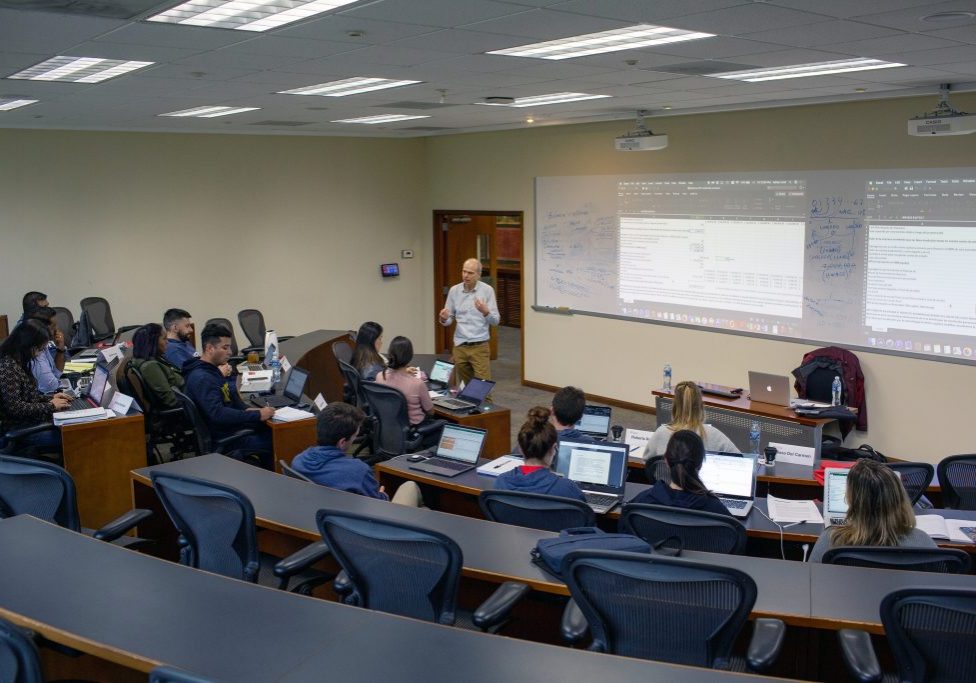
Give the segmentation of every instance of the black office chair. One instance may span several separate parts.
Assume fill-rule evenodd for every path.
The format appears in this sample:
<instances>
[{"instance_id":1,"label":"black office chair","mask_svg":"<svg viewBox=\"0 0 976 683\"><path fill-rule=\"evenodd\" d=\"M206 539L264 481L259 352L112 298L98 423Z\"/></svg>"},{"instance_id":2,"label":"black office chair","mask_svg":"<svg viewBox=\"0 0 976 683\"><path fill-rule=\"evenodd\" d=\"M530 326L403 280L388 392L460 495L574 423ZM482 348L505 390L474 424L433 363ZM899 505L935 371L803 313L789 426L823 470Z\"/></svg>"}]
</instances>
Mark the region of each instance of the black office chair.
<instances>
[{"instance_id":1,"label":"black office chair","mask_svg":"<svg viewBox=\"0 0 976 683\"><path fill-rule=\"evenodd\" d=\"M654 455L645 461L644 467L645 475L648 481L653 486L659 479L665 483L669 484L671 480L670 473L670 469L663 455Z\"/></svg>"},{"instance_id":2,"label":"black office chair","mask_svg":"<svg viewBox=\"0 0 976 683\"><path fill-rule=\"evenodd\" d=\"M152 670L149 675L148 683L220 683L215 679L202 677L171 666L159 666Z\"/></svg>"},{"instance_id":3,"label":"black office chair","mask_svg":"<svg viewBox=\"0 0 976 683\"><path fill-rule=\"evenodd\" d=\"M101 297L86 297L81 300L80 305L82 313L86 313L92 333L93 341L97 342L115 339L117 334L136 329L141 325L131 325L116 329L110 305L106 299Z\"/></svg>"},{"instance_id":4,"label":"black office chair","mask_svg":"<svg viewBox=\"0 0 976 683\"><path fill-rule=\"evenodd\" d=\"M42 459L60 463L62 461L60 449L48 449L49 453L38 446L29 444L26 440L29 436L47 431L56 431L60 429L51 422L46 422L9 430L0 423L0 454L10 455L27 458Z\"/></svg>"},{"instance_id":5,"label":"black office chair","mask_svg":"<svg viewBox=\"0 0 976 683\"><path fill-rule=\"evenodd\" d=\"M0 619L0 681L7 683L44 683L39 654L33 641L20 628L5 620Z\"/></svg>"},{"instance_id":6,"label":"black office chair","mask_svg":"<svg viewBox=\"0 0 976 683\"><path fill-rule=\"evenodd\" d=\"M949 508L967 510L976 510L976 454L963 454L946 457L937 466L938 479L943 495L945 505Z\"/></svg>"},{"instance_id":7,"label":"black office chair","mask_svg":"<svg viewBox=\"0 0 976 683\"><path fill-rule=\"evenodd\" d=\"M498 490L483 490L479 495L479 505L482 511L489 520L506 524L550 531L559 531L569 528L589 526L595 526L595 515L592 509L584 502L578 500L556 496L516 491Z\"/></svg>"},{"instance_id":8,"label":"black office chair","mask_svg":"<svg viewBox=\"0 0 976 683\"><path fill-rule=\"evenodd\" d=\"M243 362L247 353L252 350L263 354L263 347L259 348L251 348L240 350L236 338L234 327L230 320L225 318L213 318L206 321L205 327L212 324L220 325L226 328L230 332L231 346L231 357L228 362L232 364L237 364Z\"/></svg>"},{"instance_id":9,"label":"black office chair","mask_svg":"<svg viewBox=\"0 0 976 683\"><path fill-rule=\"evenodd\" d=\"M336 360L351 364L352 358L354 351L354 341L347 339L340 339L332 343L331 348Z\"/></svg>"},{"instance_id":10,"label":"black office chair","mask_svg":"<svg viewBox=\"0 0 976 683\"><path fill-rule=\"evenodd\" d=\"M822 563L839 565L955 574L968 573L971 561L968 553L960 549L860 546L841 546L828 549L822 557Z\"/></svg>"},{"instance_id":11,"label":"black office chair","mask_svg":"<svg viewBox=\"0 0 976 683\"><path fill-rule=\"evenodd\" d=\"M886 465L899 474L910 500L911 504L915 505L922 496L932 481L935 473L935 468L929 463L900 462L896 463L891 462Z\"/></svg>"},{"instance_id":12,"label":"black office chair","mask_svg":"<svg viewBox=\"0 0 976 683\"><path fill-rule=\"evenodd\" d=\"M267 331L262 312L257 309L245 309L238 312L238 320L252 349L253 347L263 349L266 331ZM279 334L278 339L279 343L293 338L293 336L280 336Z\"/></svg>"},{"instance_id":13,"label":"black office chair","mask_svg":"<svg viewBox=\"0 0 976 683\"><path fill-rule=\"evenodd\" d=\"M254 583L259 583L287 590L292 577L298 581L292 591L309 595L314 587L334 577L309 568L329 554L329 548L322 542L313 543L280 561L258 551L254 508L248 498L236 488L198 478L151 471L150 475L154 489L179 534L180 564ZM278 578L277 584L269 576L269 572Z\"/></svg>"},{"instance_id":14,"label":"black office chair","mask_svg":"<svg viewBox=\"0 0 976 683\"><path fill-rule=\"evenodd\" d=\"M69 473L58 465L41 461L9 456L0 456L0 518L7 518L22 514L29 514L73 531L92 535L95 539L111 542L117 540L130 547L146 541L123 536L152 514L151 510L137 509L129 511L95 531L82 528L78 511L75 485Z\"/></svg>"},{"instance_id":15,"label":"black office chair","mask_svg":"<svg viewBox=\"0 0 976 683\"><path fill-rule=\"evenodd\" d=\"M458 587L463 560L460 547L450 538L438 532L409 525L336 510L318 510L316 521L323 539L332 551L352 589L345 601L349 604L437 623L495 632L501 627L516 604L530 590L527 585L515 582L505 582L469 616L458 612L456 603Z\"/></svg>"},{"instance_id":16,"label":"black office chair","mask_svg":"<svg viewBox=\"0 0 976 683\"><path fill-rule=\"evenodd\" d=\"M897 669L895 674L883 672L872 645L870 633L849 628L840 630L838 636L845 662L856 680L866 683L891 680L907 683L966 683L976 680L976 590L928 588L917 587L899 590L889 594L882 600L880 607L881 620Z\"/></svg>"},{"instance_id":17,"label":"black office chair","mask_svg":"<svg viewBox=\"0 0 976 683\"><path fill-rule=\"evenodd\" d=\"M147 461L150 466L164 461L164 446L171 460L182 459L186 454L196 452L196 437L182 407L166 408L155 394L147 389L147 385L140 369L132 364L131 359L125 358L115 373L119 390L133 397L143 411L147 445Z\"/></svg>"},{"instance_id":18,"label":"black office chair","mask_svg":"<svg viewBox=\"0 0 976 683\"><path fill-rule=\"evenodd\" d=\"M671 548L729 554L743 554L747 539L746 528L734 518L726 515L661 505L641 504L627 504L623 508L618 525L621 532L633 534L645 540L654 548Z\"/></svg>"},{"instance_id":19,"label":"black office chair","mask_svg":"<svg viewBox=\"0 0 976 683\"><path fill-rule=\"evenodd\" d=\"M564 561L564 575L570 591L590 625L593 636L591 650L660 661L718 669L764 671L775 661L784 640L785 626L779 619L756 619L746 659L733 656L733 647L754 605L757 593L756 584L750 576L734 568L648 554L605 551L577 551L568 554Z\"/></svg>"},{"instance_id":20,"label":"black office chair","mask_svg":"<svg viewBox=\"0 0 976 683\"><path fill-rule=\"evenodd\" d=\"M239 448L241 440L256 433L251 429L241 429L232 434L220 439L213 439L209 428L192 399L174 387L173 391L179 402L187 423L191 425L196 442L194 446L197 455L201 455L216 452L261 466L262 455L266 460L270 454L260 451L244 451Z\"/></svg>"},{"instance_id":21,"label":"black office chair","mask_svg":"<svg viewBox=\"0 0 976 683\"><path fill-rule=\"evenodd\" d=\"M405 453L412 452L431 445L446 423L446 420L433 420L418 426L410 425L406 400L402 392L394 388L363 380L360 387L370 408L370 414L375 420L372 426L372 437L371 458L373 462L385 460Z\"/></svg>"},{"instance_id":22,"label":"black office chair","mask_svg":"<svg viewBox=\"0 0 976 683\"><path fill-rule=\"evenodd\" d=\"M344 380L343 402L356 405L358 401L358 382L359 374L351 364L354 349L353 344L346 340L342 339L332 343L332 351ZM355 387L347 374L346 368L351 369L356 376Z\"/></svg>"},{"instance_id":23,"label":"black office chair","mask_svg":"<svg viewBox=\"0 0 976 683\"><path fill-rule=\"evenodd\" d=\"M358 407L368 416L361 427L356 441L357 447L353 454L358 456L368 447L372 445L374 422L370 407L361 388L361 377L358 371L350 364L337 358L340 371L344 379L343 397L345 402Z\"/></svg>"},{"instance_id":24,"label":"black office chair","mask_svg":"<svg viewBox=\"0 0 976 683\"><path fill-rule=\"evenodd\" d=\"M311 483L315 483L315 482L303 474L299 473L283 460L278 462L283 474L286 476L306 482Z\"/></svg>"},{"instance_id":25,"label":"black office chair","mask_svg":"<svg viewBox=\"0 0 976 683\"><path fill-rule=\"evenodd\" d=\"M70 309L63 307L52 307L55 312L55 319L57 327L64 337L65 344L69 346L69 354L81 349L70 347L71 340L73 339L76 329L74 317Z\"/></svg>"}]
</instances>

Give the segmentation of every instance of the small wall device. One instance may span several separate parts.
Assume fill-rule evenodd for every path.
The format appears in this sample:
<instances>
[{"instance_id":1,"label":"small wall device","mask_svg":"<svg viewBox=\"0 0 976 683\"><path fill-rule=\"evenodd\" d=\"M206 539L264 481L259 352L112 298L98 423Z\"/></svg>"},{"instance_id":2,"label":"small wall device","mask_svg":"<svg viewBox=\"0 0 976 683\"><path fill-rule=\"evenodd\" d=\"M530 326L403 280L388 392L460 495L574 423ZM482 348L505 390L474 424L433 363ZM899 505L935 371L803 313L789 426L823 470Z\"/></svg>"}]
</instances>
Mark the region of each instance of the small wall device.
<instances>
[{"instance_id":1,"label":"small wall device","mask_svg":"<svg viewBox=\"0 0 976 683\"><path fill-rule=\"evenodd\" d=\"M400 275L399 264L397 263L387 263L385 264L381 264L380 268L382 277L387 278L397 277Z\"/></svg>"}]
</instances>

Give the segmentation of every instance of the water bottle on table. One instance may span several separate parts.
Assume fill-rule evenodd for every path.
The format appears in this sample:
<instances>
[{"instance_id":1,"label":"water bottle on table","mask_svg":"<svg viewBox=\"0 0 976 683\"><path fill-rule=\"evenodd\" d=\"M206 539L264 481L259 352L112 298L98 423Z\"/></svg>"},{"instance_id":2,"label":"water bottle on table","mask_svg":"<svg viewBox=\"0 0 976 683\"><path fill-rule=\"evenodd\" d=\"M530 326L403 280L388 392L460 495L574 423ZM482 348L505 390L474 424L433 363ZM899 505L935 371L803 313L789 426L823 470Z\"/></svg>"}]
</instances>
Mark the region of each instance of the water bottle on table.
<instances>
[{"instance_id":1,"label":"water bottle on table","mask_svg":"<svg viewBox=\"0 0 976 683\"><path fill-rule=\"evenodd\" d=\"M835 376L832 385L832 394L831 403L833 406L837 406L841 405L842 382L839 376Z\"/></svg>"},{"instance_id":2,"label":"water bottle on table","mask_svg":"<svg viewBox=\"0 0 976 683\"><path fill-rule=\"evenodd\" d=\"M759 421L754 420L751 424L749 435L749 452L752 454L756 454L758 458L761 454L760 448L761 432Z\"/></svg>"},{"instance_id":3,"label":"water bottle on table","mask_svg":"<svg viewBox=\"0 0 976 683\"><path fill-rule=\"evenodd\" d=\"M663 390L667 392L672 392L672 368L670 363L665 363L663 370Z\"/></svg>"},{"instance_id":4,"label":"water bottle on table","mask_svg":"<svg viewBox=\"0 0 976 683\"><path fill-rule=\"evenodd\" d=\"M277 386L281 378L281 363L277 349L275 348L272 352L271 359L269 363L269 366L272 371L272 378L273 386Z\"/></svg>"}]
</instances>

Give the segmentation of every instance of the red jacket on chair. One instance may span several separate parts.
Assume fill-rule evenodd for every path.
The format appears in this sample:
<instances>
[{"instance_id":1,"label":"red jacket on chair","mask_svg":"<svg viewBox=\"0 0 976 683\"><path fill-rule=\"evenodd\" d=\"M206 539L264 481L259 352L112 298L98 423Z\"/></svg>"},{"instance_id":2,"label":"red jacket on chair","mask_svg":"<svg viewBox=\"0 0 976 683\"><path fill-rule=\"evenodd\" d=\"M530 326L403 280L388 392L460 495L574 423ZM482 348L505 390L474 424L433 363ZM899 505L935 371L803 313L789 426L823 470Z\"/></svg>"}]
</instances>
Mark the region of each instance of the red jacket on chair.
<instances>
[{"instance_id":1,"label":"red jacket on chair","mask_svg":"<svg viewBox=\"0 0 976 683\"><path fill-rule=\"evenodd\" d=\"M856 429L860 431L866 431L868 427L866 405L866 394L864 386L864 377L860 367L859 361L855 354L845 349L834 346L830 346L814 350L804 355L800 366L792 372L796 379L794 386L798 395L802 397L806 397L806 381L810 374L823 364L816 362L822 359L834 361L839 367L844 388L847 394L847 405L857 409Z\"/></svg>"}]
</instances>

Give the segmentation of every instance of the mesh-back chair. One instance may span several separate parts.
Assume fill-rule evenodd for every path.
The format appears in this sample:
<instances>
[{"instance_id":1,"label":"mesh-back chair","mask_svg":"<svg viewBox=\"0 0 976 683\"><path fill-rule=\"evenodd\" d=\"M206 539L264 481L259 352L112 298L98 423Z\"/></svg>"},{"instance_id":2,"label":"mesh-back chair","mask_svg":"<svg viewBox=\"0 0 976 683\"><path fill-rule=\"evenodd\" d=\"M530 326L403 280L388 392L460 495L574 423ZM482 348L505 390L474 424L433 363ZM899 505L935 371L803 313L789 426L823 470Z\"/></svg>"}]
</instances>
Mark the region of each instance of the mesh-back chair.
<instances>
[{"instance_id":1,"label":"mesh-back chair","mask_svg":"<svg viewBox=\"0 0 976 683\"><path fill-rule=\"evenodd\" d=\"M59 427L55 426L52 422L45 422L9 430L0 423L0 453L28 458L41 458L57 462L61 462L60 448L56 446L48 447L43 447L31 444L26 439L35 434L48 431L59 431Z\"/></svg>"},{"instance_id":2,"label":"mesh-back chair","mask_svg":"<svg viewBox=\"0 0 976 683\"><path fill-rule=\"evenodd\" d=\"M645 475L648 481L652 486L659 480L669 484L671 480L670 473L670 469L663 455L654 455L645 461L644 467Z\"/></svg>"},{"instance_id":3,"label":"mesh-back chair","mask_svg":"<svg viewBox=\"0 0 976 683\"><path fill-rule=\"evenodd\" d=\"M743 554L747 539L746 528L732 516L661 505L639 504L627 504L623 508L619 523L620 532L633 534L645 540L653 547L678 547L685 550L702 551L729 554Z\"/></svg>"},{"instance_id":4,"label":"mesh-back chair","mask_svg":"<svg viewBox=\"0 0 976 683\"><path fill-rule=\"evenodd\" d=\"M255 583L264 577L267 585L277 585L281 589L287 589L290 579L297 574L299 582L294 590L309 594L312 587L333 577L307 569L328 554L328 548L321 542L314 543L280 562L258 551L254 508L248 498L236 488L198 478L151 471L152 484L168 515L179 533L180 563L206 571ZM279 581L274 584L263 569L272 571Z\"/></svg>"},{"instance_id":5,"label":"mesh-back chair","mask_svg":"<svg viewBox=\"0 0 976 683\"><path fill-rule=\"evenodd\" d=\"M362 425L357 440L358 445L354 454L358 456L365 448L372 446L374 421L370 408L361 387L361 377L358 371L350 364L337 358L340 371L344 379L343 397L345 402L358 407L366 413L367 418Z\"/></svg>"},{"instance_id":6,"label":"mesh-back chair","mask_svg":"<svg viewBox=\"0 0 976 683\"><path fill-rule=\"evenodd\" d=\"M231 347L231 362L242 362L243 359L240 353L233 325L229 319L223 318L211 318L206 321L205 327L214 324L221 325L230 331Z\"/></svg>"},{"instance_id":7,"label":"mesh-back chair","mask_svg":"<svg viewBox=\"0 0 976 683\"><path fill-rule=\"evenodd\" d=\"M293 469L292 467L283 460L278 462L283 474L286 476L306 482L315 483L310 478Z\"/></svg>"},{"instance_id":8,"label":"mesh-back chair","mask_svg":"<svg viewBox=\"0 0 976 683\"><path fill-rule=\"evenodd\" d=\"M592 509L584 502L578 500L556 496L518 491L496 490L484 490L479 495L479 505L482 511L489 520L506 524L550 531L560 531L564 529L595 525L595 515Z\"/></svg>"},{"instance_id":9,"label":"mesh-back chair","mask_svg":"<svg viewBox=\"0 0 976 683\"><path fill-rule=\"evenodd\" d=\"M255 458L260 463L262 453L249 451L245 452L236 448L242 439L255 434L253 429L242 429L221 439L214 439L207 424L193 400L175 387L173 391L180 405L187 424L192 426L192 430L196 441L194 448L199 455L215 452L228 455L237 459Z\"/></svg>"},{"instance_id":10,"label":"mesh-back chair","mask_svg":"<svg viewBox=\"0 0 976 683\"><path fill-rule=\"evenodd\" d=\"M406 399L402 392L394 388L363 380L360 387L370 408L370 413L374 420L372 428L372 459L383 460L420 449L427 439L433 438L446 424L446 420L433 420L418 426L411 425L409 420Z\"/></svg>"},{"instance_id":11,"label":"mesh-back chair","mask_svg":"<svg viewBox=\"0 0 976 683\"><path fill-rule=\"evenodd\" d=\"M937 465L938 481L942 491L945 505L950 508L968 510L976 510L976 454L964 454L946 457Z\"/></svg>"},{"instance_id":12,"label":"mesh-back chair","mask_svg":"<svg viewBox=\"0 0 976 683\"><path fill-rule=\"evenodd\" d=\"M93 337L93 341L103 341L113 339L118 334L136 329L141 326L135 324L117 329L112 315L110 305L106 299L101 297L85 297L80 302L80 307L82 312L87 314Z\"/></svg>"},{"instance_id":13,"label":"mesh-back chair","mask_svg":"<svg viewBox=\"0 0 976 683\"><path fill-rule=\"evenodd\" d=\"M717 669L744 670L746 662L732 656L733 647L755 603L757 590L754 580L743 572L733 568L647 554L604 551L575 551L565 556L563 574L572 595L587 619L593 636L592 650L628 656ZM780 620L757 619L748 658L749 669L763 670L775 661L786 629Z\"/></svg>"},{"instance_id":14,"label":"mesh-back chair","mask_svg":"<svg viewBox=\"0 0 976 683\"><path fill-rule=\"evenodd\" d=\"M150 391L140 369L132 364L129 359L124 359L116 374L120 390L133 396L142 409L145 417L145 427L147 435L147 459L150 465L162 462L163 446L167 446L171 459L182 459L186 453L197 451L196 437L182 407L170 408L164 406L154 392Z\"/></svg>"},{"instance_id":15,"label":"mesh-back chair","mask_svg":"<svg viewBox=\"0 0 976 683\"><path fill-rule=\"evenodd\" d=\"M38 651L33 641L19 628L6 620L0 619L0 681L7 683L44 683Z\"/></svg>"},{"instance_id":16,"label":"mesh-back chair","mask_svg":"<svg viewBox=\"0 0 976 683\"><path fill-rule=\"evenodd\" d=\"M968 572L971 563L969 554L960 549L860 546L843 546L828 549L821 560L825 564L829 564L875 568L894 569L955 574Z\"/></svg>"},{"instance_id":17,"label":"mesh-back chair","mask_svg":"<svg viewBox=\"0 0 976 683\"><path fill-rule=\"evenodd\" d=\"M881 601L880 616L897 670L896 674L883 672L875 654L869 633L860 630L842 629L838 634L844 659L856 680L868 682L889 680L907 683L969 683L976 679L976 591L972 590L915 587L902 589L889 594Z\"/></svg>"},{"instance_id":18,"label":"mesh-back chair","mask_svg":"<svg viewBox=\"0 0 976 683\"><path fill-rule=\"evenodd\" d=\"M931 464L927 463L900 462L898 463L888 463L888 467L898 473L909 497L911 504L915 505L933 480L935 469Z\"/></svg>"},{"instance_id":19,"label":"mesh-back chair","mask_svg":"<svg viewBox=\"0 0 976 683\"><path fill-rule=\"evenodd\" d=\"M351 364L354 346L347 340L341 339L332 343L332 351L344 380L343 395L344 402L355 405L359 403L358 390L358 384L359 374ZM355 374L355 380L351 380L348 370Z\"/></svg>"},{"instance_id":20,"label":"mesh-back chair","mask_svg":"<svg viewBox=\"0 0 976 683\"><path fill-rule=\"evenodd\" d=\"M78 510L75 484L69 473L58 465L35 460L9 456L0 456L0 518L6 518L22 514L29 514L72 531L88 533L98 540L111 541L118 539L152 514L150 510L137 509L129 511L95 531L82 529Z\"/></svg>"},{"instance_id":21,"label":"mesh-back chair","mask_svg":"<svg viewBox=\"0 0 976 683\"><path fill-rule=\"evenodd\" d=\"M468 619L458 617L456 599L463 559L460 547L450 538L438 532L402 523L334 510L318 510L316 521L323 539L331 549L352 589L345 602L370 609L411 617L440 624L466 626ZM527 585L506 581L470 618L471 624L482 630L494 630L503 623L516 603L529 590Z\"/></svg>"},{"instance_id":22,"label":"mesh-back chair","mask_svg":"<svg viewBox=\"0 0 976 683\"><path fill-rule=\"evenodd\" d=\"M148 683L220 683L215 679L202 677L174 667L166 666L159 666L152 670L149 675Z\"/></svg>"},{"instance_id":23,"label":"mesh-back chair","mask_svg":"<svg viewBox=\"0 0 976 683\"><path fill-rule=\"evenodd\" d=\"M70 343L70 340L74 337L75 325L74 316L70 309L63 307L53 307L55 314L55 319L57 327L64 337L66 343Z\"/></svg>"},{"instance_id":24,"label":"mesh-back chair","mask_svg":"<svg viewBox=\"0 0 976 683\"><path fill-rule=\"evenodd\" d=\"M354 351L354 345L349 339L340 339L332 343L332 351L337 361L341 361L351 365L352 358Z\"/></svg>"},{"instance_id":25,"label":"mesh-back chair","mask_svg":"<svg viewBox=\"0 0 976 683\"><path fill-rule=\"evenodd\" d=\"M263 315L261 311L257 309L245 309L238 312L238 320L251 347L263 350L266 331L267 331ZM278 339L279 343L294 338L291 336L280 336L279 334Z\"/></svg>"}]
</instances>

